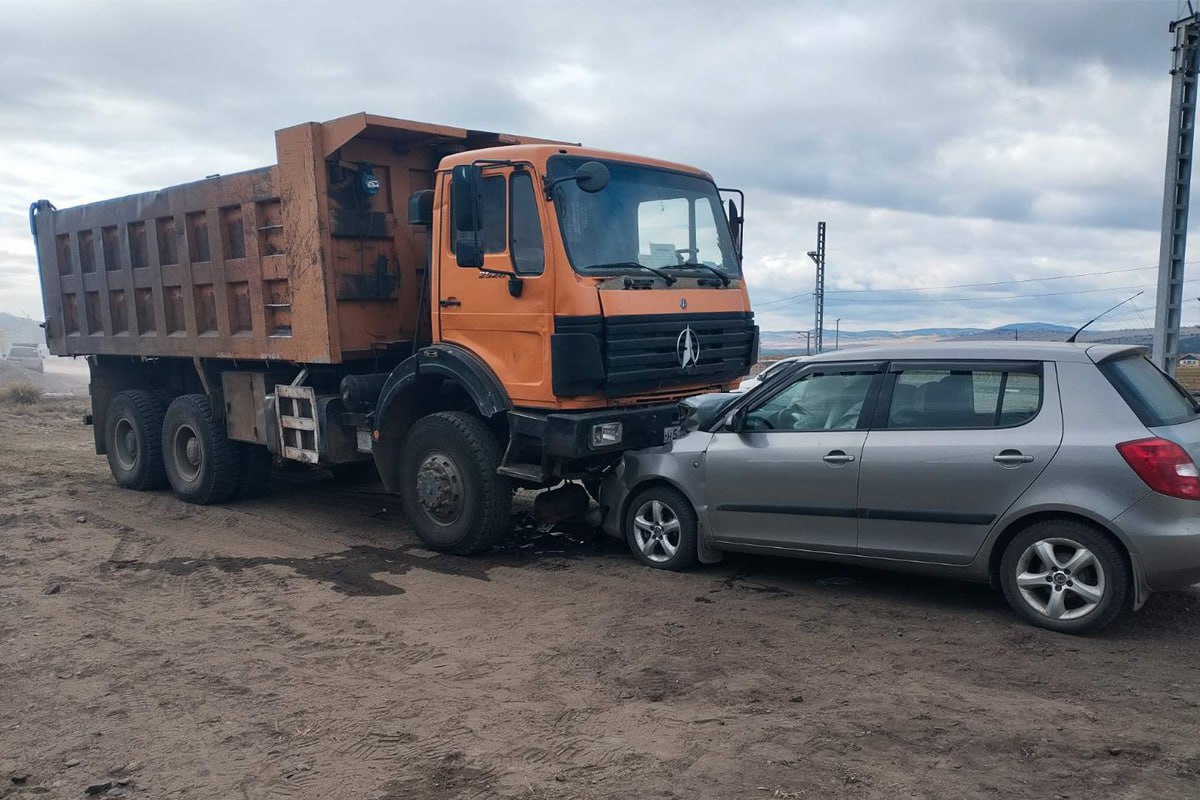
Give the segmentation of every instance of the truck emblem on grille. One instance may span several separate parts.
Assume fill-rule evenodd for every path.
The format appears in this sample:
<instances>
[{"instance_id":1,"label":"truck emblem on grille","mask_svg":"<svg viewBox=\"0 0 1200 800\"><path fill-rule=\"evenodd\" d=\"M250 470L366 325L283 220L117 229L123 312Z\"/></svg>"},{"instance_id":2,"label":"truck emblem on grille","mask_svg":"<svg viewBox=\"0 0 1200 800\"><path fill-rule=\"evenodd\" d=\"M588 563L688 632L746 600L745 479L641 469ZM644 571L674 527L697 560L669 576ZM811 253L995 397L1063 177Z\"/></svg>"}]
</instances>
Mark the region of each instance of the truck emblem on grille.
<instances>
[{"instance_id":1,"label":"truck emblem on grille","mask_svg":"<svg viewBox=\"0 0 1200 800\"><path fill-rule=\"evenodd\" d=\"M681 298L679 301L679 305L680 309L686 309L687 307L687 302L686 298Z\"/></svg>"},{"instance_id":2,"label":"truck emblem on grille","mask_svg":"<svg viewBox=\"0 0 1200 800\"><path fill-rule=\"evenodd\" d=\"M681 367L685 369L697 365L700 352L700 345L698 337L689 325L677 337L677 353Z\"/></svg>"}]
</instances>

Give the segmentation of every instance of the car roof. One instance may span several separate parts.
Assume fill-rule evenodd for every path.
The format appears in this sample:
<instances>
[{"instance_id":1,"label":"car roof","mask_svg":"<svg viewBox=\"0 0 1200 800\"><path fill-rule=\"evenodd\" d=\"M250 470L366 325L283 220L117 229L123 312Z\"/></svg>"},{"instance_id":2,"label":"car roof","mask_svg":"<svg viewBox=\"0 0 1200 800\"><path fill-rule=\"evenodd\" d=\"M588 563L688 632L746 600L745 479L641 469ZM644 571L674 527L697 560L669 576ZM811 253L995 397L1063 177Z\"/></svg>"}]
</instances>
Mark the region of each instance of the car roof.
<instances>
[{"instance_id":1,"label":"car roof","mask_svg":"<svg viewBox=\"0 0 1200 800\"><path fill-rule=\"evenodd\" d=\"M986 342L965 341L900 344L825 352L811 357L807 363L849 361L918 360L1005 360L1098 362L1122 355L1146 354L1148 348L1132 345L1124 345L1052 342L991 341Z\"/></svg>"}]
</instances>

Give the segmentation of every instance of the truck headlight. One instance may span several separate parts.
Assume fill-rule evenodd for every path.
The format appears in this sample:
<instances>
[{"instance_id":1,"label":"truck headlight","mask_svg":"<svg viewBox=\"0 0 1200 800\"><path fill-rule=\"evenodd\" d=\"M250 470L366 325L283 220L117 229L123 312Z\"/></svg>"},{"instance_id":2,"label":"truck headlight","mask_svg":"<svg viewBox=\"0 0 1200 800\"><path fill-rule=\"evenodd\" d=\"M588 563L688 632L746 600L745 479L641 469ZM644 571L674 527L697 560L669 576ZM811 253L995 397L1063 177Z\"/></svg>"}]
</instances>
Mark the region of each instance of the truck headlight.
<instances>
[{"instance_id":1,"label":"truck headlight","mask_svg":"<svg viewBox=\"0 0 1200 800\"><path fill-rule=\"evenodd\" d=\"M606 447L620 444L623 436L623 424L619 422L607 422L593 425L590 434L590 444L593 449Z\"/></svg>"}]
</instances>

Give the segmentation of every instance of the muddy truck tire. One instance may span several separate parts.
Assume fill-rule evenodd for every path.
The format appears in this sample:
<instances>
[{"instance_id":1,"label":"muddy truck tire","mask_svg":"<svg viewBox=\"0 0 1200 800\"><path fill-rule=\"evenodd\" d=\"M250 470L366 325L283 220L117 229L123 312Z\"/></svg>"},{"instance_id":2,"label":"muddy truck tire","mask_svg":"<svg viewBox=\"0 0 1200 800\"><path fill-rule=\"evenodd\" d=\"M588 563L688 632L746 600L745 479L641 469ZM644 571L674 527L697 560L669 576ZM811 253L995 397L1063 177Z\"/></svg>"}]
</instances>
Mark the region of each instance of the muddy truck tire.
<instances>
[{"instance_id":1,"label":"muddy truck tire","mask_svg":"<svg viewBox=\"0 0 1200 800\"><path fill-rule=\"evenodd\" d=\"M463 555L476 554L490 549L506 532L510 524L513 487L509 479L496 473L502 457L500 444L482 419L464 412L440 412L419 419L407 435L400 456L400 493L406 515L423 543L432 550Z\"/></svg>"},{"instance_id":2,"label":"muddy truck tire","mask_svg":"<svg viewBox=\"0 0 1200 800\"><path fill-rule=\"evenodd\" d=\"M239 455L233 443L228 439L223 425L215 419L209 400L204 395L193 394L177 397L168 408L163 422L162 443L166 473L171 486L177 497L186 502L202 505L221 503L231 499L238 490L240 472Z\"/></svg>"},{"instance_id":3,"label":"muddy truck tire","mask_svg":"<svg viewBox=\"0 0 1200 800\"><path fill-rule=\"evenodd\" d=\"M167 483L162 454L162 428L166 405L156 394L142 390L131 390L118 393L110 401L104 424L104 438L107 460L112 474L117 483L124 488L143 491L163 488Z\"/></svg>"}]
</instances>

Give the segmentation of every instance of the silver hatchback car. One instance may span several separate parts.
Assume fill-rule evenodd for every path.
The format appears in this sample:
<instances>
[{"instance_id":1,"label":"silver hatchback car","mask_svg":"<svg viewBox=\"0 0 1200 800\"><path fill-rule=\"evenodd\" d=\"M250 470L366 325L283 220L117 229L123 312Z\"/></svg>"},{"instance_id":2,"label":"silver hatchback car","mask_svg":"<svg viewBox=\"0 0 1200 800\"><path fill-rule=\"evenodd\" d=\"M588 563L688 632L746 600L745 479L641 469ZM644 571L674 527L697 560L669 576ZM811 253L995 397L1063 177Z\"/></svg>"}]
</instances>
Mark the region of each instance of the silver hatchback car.
<instances>
[{"instance_id":1,"label":"silver hatchback car","mask_svg":"<svg viewBox=\"0 0 1200 800\"><path fill-rule=\"evenodd\" d=\"M607 533L625 538L636 556L651 567L676 570L720 560L723 551L757 552L838 561L994 583L1017 613L1036 625L1073 634L1099 629L1127 608L1138 609L1153 590L1181 588L1200 581L1200 415L1192 396L1147 361L1144 349L1124 346L1044 343L950 343L857 350L817 356L747 394L690 406L681 437L662 447L627 454L605 483L601 495Z\"/></svg>"}]
</instances>

